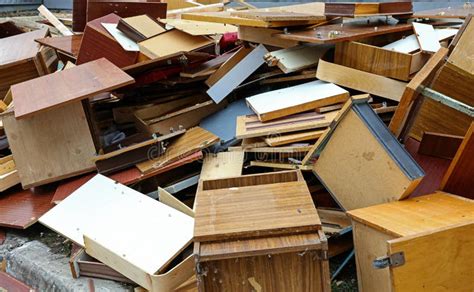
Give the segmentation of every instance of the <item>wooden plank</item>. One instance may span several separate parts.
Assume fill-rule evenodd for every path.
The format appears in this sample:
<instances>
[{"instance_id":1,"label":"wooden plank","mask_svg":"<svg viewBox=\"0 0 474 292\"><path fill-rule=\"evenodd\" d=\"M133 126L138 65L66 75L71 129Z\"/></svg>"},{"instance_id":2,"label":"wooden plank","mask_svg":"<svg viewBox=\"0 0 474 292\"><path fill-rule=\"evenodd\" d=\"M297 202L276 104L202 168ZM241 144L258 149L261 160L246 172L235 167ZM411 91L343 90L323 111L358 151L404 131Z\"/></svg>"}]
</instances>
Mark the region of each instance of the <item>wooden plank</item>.
<instances>
[{"instance_id":1,"label":"wooden plank","mask_svg":"<svg viewBox=\"0 0 474 292\"><path fill-rule=\"evenodd\" d=\"M200 180L205 180L216 179L239 176L242 172L244 160L244 152L234 151L230 152L222 152L215 154L209 153L211 154L206 155L203 161L202 169L200 175Z\"/></svg>"},{"instance_id":2,"label":"wooden plank","mask_svg":"<svg viewBox=\"0 0 474 292\"><path fill-rule=\"evenodd\" d=\"M311 110L316 108L346 101L349 97L349 92L342 88L334 84L325 82L320 80L316 80L311 82L259 94L246 98L247 105L258 115L260 121L265 122L294 114Z\"/></svg>"},{"instance_id":3,"label":"wooden plank","mask_svg":"<svg viewBox=\"0 0 474 292\"><path fill-rule=\"evenodd\" d=\"M240 84L261 66L264 62L263 57L268 51L263 45L259 45L246 55L234 66L223 76L216 81L209 89L206 93L217 103L221 102L225 97L229 94ZM231 57L223 66L224 66L228 63L233 62ZM215 74L219 73L217 70Z\"/></svg>"},{"instance_id":4,"label":"wooden plank","mask_svg":"<svg viewBox=\"0 0 474 292\"><path fill-rule=\"evenodd\" d=\"M312 129L323 128L328 127L337 114L337 111L333 112L329 112L324 114L308 113L298 114L265 123L260 122L256 115L250 116L241 116L237 117L236 135L237 139L267 136L273 136L276 132L280 134Z\"/></svg>"},{"instance_id":5,"label":"wooden plank","mask_svg":"<svg viewBox=\"0 0 474 292\"><path fill-rule=\"evenodd\" d=\"M159 24L156 20L147 15L138 15L132 17L122 18L119 22L117 28L134 41L138 42L154 36L167 31L166 29Z\"/></svg>"},{"instance_id":6,"label":"wooden plank","mask_svg":"<svg viewBox=\"0 0 474 292\"><path fill-rule=\"evenodd\" d=\"M253 48L251 47L241 47L238 51L232 54L230 58L227 59L222 66L217 69L205 82L209 87L213 86L216 82L224 76L234 67L240 62L248 55L252 52Z\"/></svg>"},{"instance_id":7,"label":"wooden plank","mask_svg":"<svg viewBox=\"0 0 474 292\"><path fill-rule=\"evenodd\" d=\"M276 64L283 72L288 73L294 72L300 70L316 65L319 60L325 53L329 48L328 46L315 46L301 45L303 46L298 46L271 52L264 56L268 65L271 66L276 63Z\"/></svg>"},{"instance_id":8,"label":"wooden plank","mask_svg":"<svg viewBox=\"0 0 474 292\"><path fill-rule=\"evenodd\" d=\"M369 37L398 32L411 30L412 28L411 24L385 24L387 23L377 21L368 23L365 19L364 21L353 22L347 23L342 26L339 24L335 24L319 26L310 30L288 31L290 32L277 34L274 37L295 41L321 44L328 43L326 44L348 41L355 41L360 39L364 39ZM339 31L339 34L334 34L334 31Z\"/></svg>"},{"instance_id":9,"label":"wooden plank","mask_svg":"<svg viewBox=\"0 0 474 292\"><path fill-rule=\"evenodd\" d=\"M2 192L16 185L20 184L20 178L17 170L15 169L14 171L8 172L4 174L0 175L0 192Z\"/></svg>"},{"instance_id":10,"label":"wooden plank","mask_svg":"<svg viewBox=\"0 0 474 292\"><path fill-rule=\"evenodd\" d=\"M199 36L220 34L231 33L236 33L238 30L236 26L226 24L197 21L181 19L159 19L160 22L167 25L194 36Z\"/></svg>"},{"instance_id":11,"label":"wooden plank","mask_svg":"<svg viewBox=\"0 0 474 292\"><path fill-rule=\"evenodd\" d=\"M440 230L432 231L428 231L418 234L388 241L388 249L390 254L403 252L405 259L405 263L398 267L391 267L390 271L392 282L392 291L402 291L427 289L432 291L441 287L450 291L461 290L468 291L474 289L474 283L472 280L474 276L474 266L472 260L474 257L474 222L465 220L464 222L457 225L448 226ZM433 252L433 250L438 251L444 252Z\"/></svg>"},{"instance_id":12,"label":"wooden plank","mask_svg":"<svg viewBox=\"0 0 474 292\"><path fill-rule=\"evenodd\" d=\"M0 289L3 291L7 292L11 291L20 292L34 292L35 290L24 283L14 278L6 273L2 271L0 271Z\"/></svg>"},{"instance_id":13,"label":"wooden plank","mask_svg":"<svg viewBox=\"0 0 474 292\"><path fill-rule=\"evenodd\" d=\"M280 11L268 11L256 9L253 9L248 11L232 11L231 14L232 16L236 16L244 18L262 20L267 22L274 21L291 21L298 20L302 21L319 20L326 19L322 16L314 15L306 13L300 13Z\"/></svg>"},{"instance_id":14,"label":"wooden plank","mask_svg":"<svg viewBox=\"0 0 474 292\"><path fill-rule=\"evenodd\" d=\"M20 34L6 38L0 39L0 69L6 68L20 63L25 63L26 60L33 59L39 51L39 45L33 41L38 38L44 38L48 33L48 29L42 29Z\"/></svg>"},{"instance_id":15,"label":"wooden plank","mask_svg":"<svg viewBox=\"0 0 474 292\"><path fill-rule=\"evenodd\" d=\"M299 41L285 40L278 38L272 36L283 32L278 29L266 28L246 26L238 26L238 37L240 40L272 46L282 48L290 48L298 45Z\"/></svg>"},{"instance_id":16,"label":"wooden plank","mask_svg":"<svg viewBox=\"0 0 474 292\"><path fill-rule=\"evenodd\" d=\"M436 34L432 25L414 22L412 22L413 28L421 49L423 52L430 53L436 53L441 47Z\"/></svg>"},{"instance_id":17,"label":"wooden plank","mask_svg":"<svg viewBox=\"0 0 474 292\"><path fill-rule=\"evenodd\" d=\"M394 42L387 44L381 48L407 54L412 53L420 49L420 46L416 37L414 34L412 34ZM455 36L458 31L457 29L449 28L444 29L434 29L439 42Z\"/></svg>"},{"instance_id":18,"label":"wooden plank","mask_svg":"<svg viewBox=\"0 0 474 292\"><path fill-rule=\"evenodd\" d=\"M194 218L195 214L194 211L182 202L168 192L164 189L158 187L158 200L162 203L175 209L193 218Z\"/></svg>"},{"instance_id":19,"label":"wooden plank","mask_svg":"<svg viewBox=\"0 0 474 292\"><path fill-rule=\"evenodd\" d=\"M141 52L151 59L158 58L177 53L183 51L191 51L199 49L214 43L206 37L200 36L193 36L176 29L173 29L146 40L139 43L140 48L140 52Z\"/></svg>"},{"instance_id":20,"label":"wooden plank","mask_svg":"<svg viewBox=\"0 0 474 292\"><path fill-rule=\"evenodd\" d=\"M265 143L266 143L270 146L274 147L275 146L279 146L303 141L314 140L318 139L318 138L325 132L321 130L318 130L314 131L310 131L295 133L284 135L278 135L273 137L269 137L265 138Z\"/></svg>"},{"instance_id":21,"label":"wooden plank","mask_svg":"<svg viewBox=\"0 0 474 292\"><path fill-rule=\"evenodd\" d=\"M104 58L98 60L77 66L68 70L62 71L18 84L12 86L11 90L15 106L15 118L23 118L70 103L91 97L101 92L108 91L130 84L134 83L134 79ZM35 91L35 96L30 94ZM52 88L50 84L56 84Z\"/></svg>"},{"instance_id":22,"label":"wooden plank","mask_svg":"<svg viewBox=\"0 0 474 292\"><path fill-rule=\"evenodd\" d=\"M214 73L217 68L218 68L228 60L232 55L231 53L226 53L216 57L197 66L189 68L185 68L180 74L181 77L194 78L202 76L205 76L211 73Z\"/></svg>"},{"instance_id":23,"label":"wooden plank","mask_svg":"<svg viewBox=\"0 0 474 292\"><path fill-rule=\"evenodd\" d=\"M342 86L347 87L372 94L384 97L391 100L400 101L406 86L406 83L378 75L343 66L325 61L321 58L318 65L316 77L321 80L334 83Z\"/></svg>"},{"instance_id":24,"label":"wooden plank","mask_svg":"<svg viewBox=\"0 0 474 292\"><path fill-rule=\"evenodd\" d=\"M250 161L250 166L265 167L274 169L289 170L298 170L298 169L302 171L312 171L312 166L308 166L296 164L282 163L278 162L256 161Z\"/></svg>"},{"instance_id":25,"label":"wooden plank","mask_svg":"<svg viewBox=\"0 0 474 292\"><path fill-rule=\"evenodd\" d=\"M43 5L40 5L37 9L43 17L44 16L62 35L66 36L70 36L74 33L68 29L62 22Z\"/></svg>"},{"instance_id":26,"label":"wooden plank","mask_svg":"<svg viewBox=\"0 0 474 292\"><path fill-rule=\"evenodd\" d=\"M190 129L183 135L174 140L167 149L164 155L157 157L150 157L150 160L137 164L137 168L143 173L147 173L167 165L177 160L182 157L206 148L218 142L219 138L211 133L198 127Z\"/></svg>"},{"instance_id":27,"label":"wooden plank","mask_svg":"<svg viewBox=\"0 0 474 292\"><path fill-rule=\"evenodd\" d=\"M400 201L387 203L355 210L349 211L348 214L353 220L360 222L380 231L398 237L416 235L423 232L431 232L454 225L471 221L474 217L474 202L471 200L443 192L436 192L436 193Z\"/></svg>"},{"instance_id":28,"label":"wooden plank","mask_svg":"<svg viewBox=\"0 0 474 292\"><path fill-rule=\"evenodd\" d=\"M473 57L474 45L472 44L472 40L474 37L474 21L469 21L469 22L464 30L461 35L448 59L448 63L473 76L474 74L474 62Z\"/></svg>"},{"instance_id":29,"label":"wooden plank","mask_svg":"<svg viewBox=\"0 0 474 292\"><path fill-rule=\"evenodd\" d=\"M464 19L470 14L474 14L474 7L465 6L450 6L448 7L438 8L434 9L418 11L414 13L413 18L436 18L434 19L443 18L459 18Z\"/></svg>"},{"instance_id":30,"label":"wooden plank","mask_svg":"<svg viewBox=\"0 0 474 292\"><path fill-rule=\"evenodd\" d=\"M457 151L463 140L462 136L449 135L430 132L424 132L421 142L419 146L418 153L424 155L428 155L448 159L453 159Z\"/></svg>"},{"instance_id":31,"label":"wooden plank","mask_svg":"<svg viewBox=\"0 0 474 292\"><path fill-rule=\"evenodd\" d=\"M167 4L162 2L156 1L128 1L120 0L116 1L106 0L88 0L87 13L87 22L91 21L109 14L114 13L121 17L131 17L133 16L147 14L154 18L166 18Z\"/></svg>"},{"instance_id":32,"label":"wooden plank","mask_svg":"<svg viewBox=\"0 0 474 292\"><path fill-rule=\"evenodd\" d=\"M54 193L54 189L51 189L39 190L35 193L31 190L20 190L16 189L5 192L4 191L0 197L0 226L5 227L19 229L25 229L37 222L39 217L40 217L52 208L51 199Z\"/></svg>"},{"instance_id":33,"label":"wooden plank","mask_svg":"<svg viewBox=\"0 0 474 292\"><path fill-rule=\"evenodd\" d=\"M472 173L474 169L474 161L473 157L474 151L474 121L470 127L456 153L441 183L440 189L457 195L469 198L474 199L474 187L472 179Z\"/></svg>"},{"instance_id":34,"label":"wooden plank","mask_svg":"<svg viewBox=\"0 0 474 292\"><path fill-rule=\"evenodd\" d=\"M74 57L77 57L82 40L82 35L73 35L71 36L54 37L42 38L36 39L35 41L45 46L47 46Z\"/></svg>"},{"instance_id":35,"label":"wooden plank","mask_svg":"<svg viewBox=\"0 0 474 292\"><path fill-rule=\"evenodd\" d=\"M289 171L280 173L257 175L249 175L217 180L204 180L196 197L194 239L200 241L214 241L219 239L240 238L269 235L286 234L293 232L314 231L321 228L321 223L306 185L300 172ZM227 200L216 200L212 198L226 196ZM218 209L218 216L214 215ZM299 212L294 212L296 207ZM259 194L256 198L255 193Z\"/></svg>"}]
</instances>

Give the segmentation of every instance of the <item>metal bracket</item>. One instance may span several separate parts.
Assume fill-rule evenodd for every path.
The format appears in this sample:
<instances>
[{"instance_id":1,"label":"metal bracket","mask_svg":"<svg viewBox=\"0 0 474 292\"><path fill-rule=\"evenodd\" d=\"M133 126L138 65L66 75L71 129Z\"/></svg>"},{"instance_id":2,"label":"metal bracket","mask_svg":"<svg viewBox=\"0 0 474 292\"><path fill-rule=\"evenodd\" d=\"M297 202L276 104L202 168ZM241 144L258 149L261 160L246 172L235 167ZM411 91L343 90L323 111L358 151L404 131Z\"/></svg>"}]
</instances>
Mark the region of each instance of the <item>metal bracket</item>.
<instances>
[{"instance_id":1,"label":"metal bracket","mask_svg":"<svg viewBox=\"0 0 474 292\"><path fill-rule=\"evenodd\" d=\"M389 256L379 257L374 260L372 264L375 269L383 269L389 267L396 267L404 265L405 261L404 253L403 252L399 252Z\"/></svg>"}]
</instances>

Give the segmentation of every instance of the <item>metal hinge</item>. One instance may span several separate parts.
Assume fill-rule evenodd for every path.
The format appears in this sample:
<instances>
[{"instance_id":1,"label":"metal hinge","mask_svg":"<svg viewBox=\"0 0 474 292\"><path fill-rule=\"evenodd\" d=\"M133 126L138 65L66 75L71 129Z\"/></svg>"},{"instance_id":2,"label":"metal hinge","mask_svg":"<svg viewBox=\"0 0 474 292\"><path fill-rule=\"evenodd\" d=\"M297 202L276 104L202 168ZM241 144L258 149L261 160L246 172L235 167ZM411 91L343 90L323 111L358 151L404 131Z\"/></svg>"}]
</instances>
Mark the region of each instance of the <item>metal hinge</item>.
<instances>
[{"instance_id":1,"label":"metal hinge","mask_svg":"<svg viewBox=\"0 0 474 292\"><path fill-rule=\"evenodd\" d=\"M396 267L404 265L405 261L404 253L403 252L399 252L393 254L389 256L379 257L374 260L372 264L375 269L383 269L389 267Z\"/></svg>"}]
</instances>

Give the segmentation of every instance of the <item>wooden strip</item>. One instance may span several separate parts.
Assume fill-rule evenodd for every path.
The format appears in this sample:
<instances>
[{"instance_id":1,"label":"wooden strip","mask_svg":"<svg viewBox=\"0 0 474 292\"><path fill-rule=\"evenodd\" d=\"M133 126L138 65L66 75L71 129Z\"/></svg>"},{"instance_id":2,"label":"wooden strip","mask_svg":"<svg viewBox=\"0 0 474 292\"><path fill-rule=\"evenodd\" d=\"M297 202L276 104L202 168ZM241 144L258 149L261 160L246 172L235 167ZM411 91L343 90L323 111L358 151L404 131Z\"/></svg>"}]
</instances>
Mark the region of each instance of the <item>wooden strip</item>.
<instances>
[{"instance_id":1,"label":"wooden strip","mask_svg":"<svg viewBox=\"0 0 474 292\"><path fill-rule=\"evenodd\" d=\"M312 165L307 166L307 165L290 164L286 163L277 163L262 161L251 161L250 164L252 166L265 167L277 169L288 170L296 170L298 169L302 171L312 171Z\"/></svg>"},{"instance_id":2,"label":"wooden strip","mask_svg":"<svg viewBox=\"0 0 474 292\"><path fill-rule=\"evenodd\" d=\"M65 36L69 36L73 35L73 32L71 31L55 16L43 5L42 5L37 8L37 9L41 14L42 15L56 28L57 28L60 33Z\"/></svg>"},{"instance_id":3,"label":"wooden strip","mask_svg":"<svg viewBox=\"0 0 474 292\"><path fill-rule=\"evenodd\" d=\"M303 21L318 20L325 19L325 17L321 16L304 13L300 13L279 11L264 11L257 9L253 9L248 11L232 11L230 16L236 16L244 18L262 20L267 22L274 21L291 21L298 20Z\"/></svg>"},{"instance_id":4,"label":"wooden strip","mask_svg":"<svg viewBox=\"0 0 474 292\"><path fill-rule=\"evenodd\" d=\"M391 100L400 101L407 83L394 80L378 75L331 63L320 59L318 67L316 77L321 80L334 83L342 86L352 88L364 92L384 97Z\"/></svg>"},{"instance_id":5,"label":"wooden strip","mask_svg":"<svg viewBox=\"0 0 474 292\"><path fill-rule=\"evenodd\" d=\"M273 36L276 34L282 33L282 31L278 29L264 28L259 27L243 26L238 26L238 38L241 40L250 42L263 44L281 48L290 48L298 45L299 41L285 40Z\"/></svg>"},{"instance_id":6,"label":"wooden strip","mask_svg":"<svg viewBox=\"0 0 474 292\"><path fill-rule=\"evenodd\" d=\"M70 103L91 97L101 92L108 91L130 84L134 82L133 78L105 59L99 59L67 70L48 75L12 86L11 90L15 105L15 118L23 118ZM52 84L56 85L53 87L49 86ZM35 95L30 94L35 91Z\"/></svg>"},{"instance_id":7,"label":"wooden strip","mask_svg":"<svg viewBox=\"0 0 474 292\"><path fill-rule=\"evenodd\" d=\"M433 27L432 25L413 22L412 24L418 41L420 45L421 51L428 53L436 53L441 47Z\"/></svg>"},{"instance_id":8,"label":"wooden strip","mask_svg":"<svg viewBox=\"0 0 474 292\"><path fill-rule=\"evenodd\" d=\"M162 203L175 209L193 218L194 218L195 214L193 210L169 193L164 189L158 187L158 200Z\"/></svg>"},{"instance_id":9,"label":"wooden strip","mask_svg":"<svg viewBox=\"0 0 474 292\"><path fill-rule=\"evenodd\" d=\"M219 67L216 72L209 77L205 82L209 87L213 86L216 82L224 76L234 67L240 62L249 54L252 52L253 48L251 47L241 47L238 51L234 53L225 61L223 65Z\"/></svg>"},{"instance_id":10,"label":"wooden strip","mask_svg":"<svg viewBox=\"0 0 474 292\"><path fill-rule=\"evenodd\" d=\"M325 53L329 48L328 46L306 46L302 45L286 49L275 51L268 53L265 57L269 66L273 65L274 61L276 64L283 72L288 73L293 72L307 68L316 65L319 60Z\"/></svg>"},{"instance_id":11,"label":"wooden strip","mask_svg":"<svg viewBox=\"0 0 474 292\"><path fill-rule=\"evenodd\" d=\"M13 171L0 175L0 192L2 192L10 188L19 184L20 184L20 178L17 170L13 170Z\"/></svg>"},{"instance_id":12,"label":"wooden strip","mask_svg":"<svg viewBox=\"0 0 474 292\"><path fill-rule=\"evenodd\" d=\"M310 131L304 132L285 135L278 135L274 137L269 137L265 138L265 143L266 143L270 146L274 147L275 146L279 146L303 141L314 140L318 139L324 132L325 131L319 130L315 131Z\"/></svg>"},{"instance_id":13,"label":"wooden strip","mask_svg":"<svg viewBox=\"0 0 474 292\"><path fill-rule=\"evenodd\" d=\"M244 152L233 151L231 152L223 152L215 154L209 154L204 158L201 172L200 176L200 180L218 179L223 178L229 177L233 177L241 175L244 161Z\"/></svg>"},{"instance_id":14,"label":"wooden strip","mask_svg":"<svg viewBox=\"0 0 474 292\"><path fill-rule=\"evenodd\" d=\"M448 159L453 159L457 151L463 140L463 136L458 136L436 133L428 132L424 132L418 151L419 154L433 156Z\"/></svg>"},{"instance_id":15,"label":"wooden strip","mask_svg":"<svg viewBox=\"0 0 474 292\"><path fill-rule=\"evenodd\" d=\"M230 33L236 33L238 30L236 26L217 23L206 22L181 19L159 19L160 22L180 30L187 33L191 35L198 36L221 34Z\"/></svg>"}]
</instances>

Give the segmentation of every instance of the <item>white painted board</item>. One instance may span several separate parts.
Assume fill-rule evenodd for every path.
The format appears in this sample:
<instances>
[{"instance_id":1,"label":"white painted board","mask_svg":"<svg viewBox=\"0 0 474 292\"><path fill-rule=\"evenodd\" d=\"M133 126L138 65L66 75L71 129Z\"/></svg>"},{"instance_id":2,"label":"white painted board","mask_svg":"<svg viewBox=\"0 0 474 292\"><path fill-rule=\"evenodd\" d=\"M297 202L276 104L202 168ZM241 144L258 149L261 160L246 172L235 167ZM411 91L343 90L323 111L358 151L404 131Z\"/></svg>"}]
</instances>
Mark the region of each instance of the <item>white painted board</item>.
<instances>
[{"instance_id":1,"label":"white painted board","mask_svg":"<svg viewBox=\"0 0 474 292\"><path fill-rule=\"evenodd\" d=\"M83 235L86 235L116 254L124 257L131 263L150 274L154 274L169 262L191 242L193 234L194 219L170 207L132 189L118 183L102 175L98 174L38 220L43 224L84 247Z\"/></svg>"},{"instance_id":2,"label":"white painted board","mask_svg":"<svg viewBox=\"0 0 474 292\"><path fill-rule=\"evenodd\" d=\"M413 21L412 25L421 50L428 53L436 53L441 47L438 38L432 25L414 22Z\"/></svg>"},{"instance_id":3,"label":"white painted board","mask_svg":"<svg viewBox=\"0 0 474 292\"><path fill-rule=\"evenodd\" d=\"M408 54L416 51L420 49L420 46L417 39L415 35L413 34L384 46L382 48ZM435 29L435 32L439 41L441 41L451 37L455 36L459 29L445 28L447 29Z\"/></svg>"},{"instance_id":4,"label":"white painted board","mask_svg":"<svg viewBox=\"0 0 474 292\"><path fill-rule=\"evenodd\" d=\"M286 88L266 92L249 97L246 100L249 106L258 114L263 114L315 101L343 94L349 94L349 92L335 84L319 80L314 81Z\"/></svg>"},{"instance_id":5,"label":"white painted board","mask_svg":"<svg viewBox=\"0 0 474 292\"><path fill-rule=\"evenodd\" d=\"M264 63L264 55L268 53L267 49L263 45L259 45L254 49L246 56L225 75L214 84L206 93L213 99L215 103L219 103L235 89L239 85L254 72Z\"/></svg>"},{"instance_id":6,"label":"white painted board","mask_svg":"<svg viewBox=\"0 0 474 292\"><path fill-rule=\"evenodd\" d=\"M117 29L117 24L111 23L101 23L102 25L114 38L122 47L124 50L138 52L139 50L139 45L134 41L126 36L124 33Z\"/></svg>"}]
</instances>

